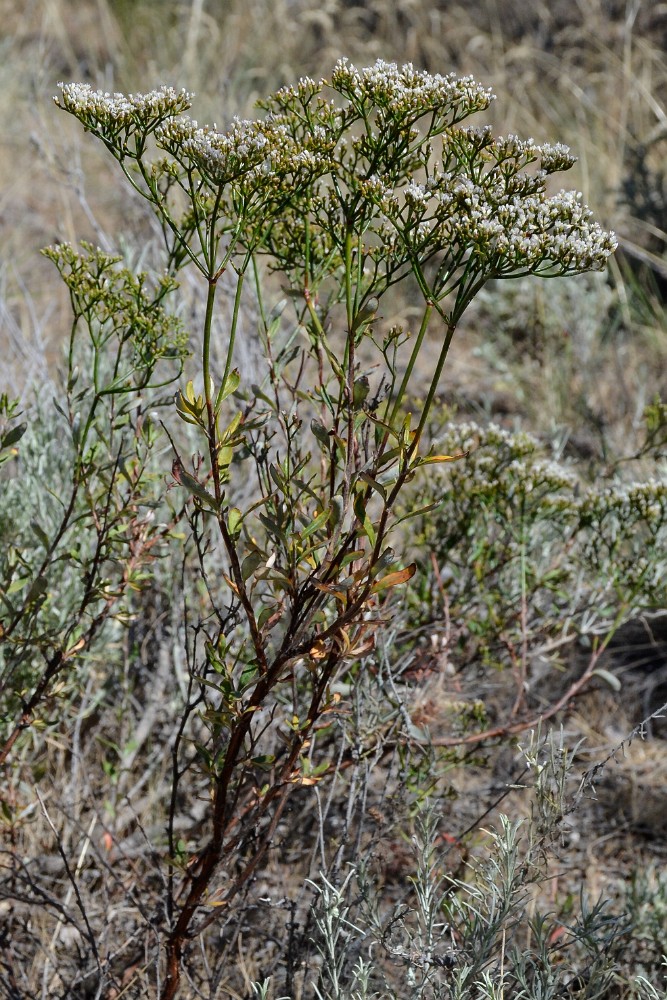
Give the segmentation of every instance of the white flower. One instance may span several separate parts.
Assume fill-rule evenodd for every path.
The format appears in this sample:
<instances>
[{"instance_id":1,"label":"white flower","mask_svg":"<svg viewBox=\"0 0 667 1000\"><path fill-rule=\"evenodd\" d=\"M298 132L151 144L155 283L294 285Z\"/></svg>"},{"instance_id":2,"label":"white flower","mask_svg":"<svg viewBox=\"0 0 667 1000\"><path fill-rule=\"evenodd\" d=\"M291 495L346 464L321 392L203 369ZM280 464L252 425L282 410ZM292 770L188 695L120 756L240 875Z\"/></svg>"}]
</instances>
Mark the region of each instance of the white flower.
<instances>
[{"instance_id":1,"label":"white flower","mask_svg":"<svg viewBox=\"0 0 667 1000\"><path fill-rule=\"evenodd\" d=\"M425 205L428 201L428 194L425 187L412 180L405 188L404 191L406 202L413 205Z\"/></svg>"},{"instance_id":2,"label":"white flower","mask_svg":"<svg viewBox=\"0 0 667 1000\"><path fill-rule=\"evenodd\" d=\"M87 119L92 123L101 125L112 124L122 127L146 125L181 113L189 108L191 103L191 95L184 90L178 91L171 87L164 86L146 94L126 95L95 90L88 84L70 83L58 83L62 96L54 98L57 105L73 114L81 120Z\"/></svg>"}]
</instances>

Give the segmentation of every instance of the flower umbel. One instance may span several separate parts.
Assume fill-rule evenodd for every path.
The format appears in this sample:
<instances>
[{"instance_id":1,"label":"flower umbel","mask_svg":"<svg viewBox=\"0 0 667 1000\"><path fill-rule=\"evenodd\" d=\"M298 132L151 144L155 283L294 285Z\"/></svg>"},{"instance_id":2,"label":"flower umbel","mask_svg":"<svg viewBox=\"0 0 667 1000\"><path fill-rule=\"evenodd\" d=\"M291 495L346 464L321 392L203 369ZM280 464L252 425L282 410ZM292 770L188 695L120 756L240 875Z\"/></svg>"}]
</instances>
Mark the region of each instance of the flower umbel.
<instances>
[{"instance_id":1,"label":"flower umbel","mask_svg":"<svg viewBox=\"0 0 667 1000\"><path fill-rule=\"evenodd\" d=\"M494 138L490 126L471 127L462 123L473 114L487 110L495 96L469 77L433 74L381 60L362 70L341 59L328 80L303 79L264 102L265 119L233 122L227 131L199 124L182 113L190 106L190 94L167 87L142 95L106 94L81 84L63 84L56 102L102 139L121 162L136 158L144 184L132 178L174 232L177 227L166 191L180 186L195 209L188 232L179 235L185 253L208 273L216 274L235 253L261 246L296 285L301 286L304 269L319 261L311 280L324 281L342 266L352 226L361 274L371 274L363 294L378 294L405 271L414 270L423 293L441 309L454 296L443 315L455 321L486 279L528 274L561 275L602 268L616 246L615 236L602 230L578 195L564 191L548 197L545 184L548 174L571 167L575 160L566 146L521 139L514 135ZM146 139L151 133L166 156L158 165L147 165ZM428 264L436 255L441 259L436 274L427 278Z\"/></svg>"},{"instance_id":2,"label":"flower umbel","mask_svg":"<svg viewBox=\"0 0 667 1000\"><path fill-rule=\"evenodd\" d=\"M98 134L115 137L122 132L126 134L135 130L145 134L151 131L164 120L180 114L191 106L191 95L184 90L178 91L171 87L165 86L145 94L127 95L94 90L89 84L73 83L66 84L60 83L61 96L54 99L57 106L71 113L92 131Z\"/></svg>"}]
</instances>

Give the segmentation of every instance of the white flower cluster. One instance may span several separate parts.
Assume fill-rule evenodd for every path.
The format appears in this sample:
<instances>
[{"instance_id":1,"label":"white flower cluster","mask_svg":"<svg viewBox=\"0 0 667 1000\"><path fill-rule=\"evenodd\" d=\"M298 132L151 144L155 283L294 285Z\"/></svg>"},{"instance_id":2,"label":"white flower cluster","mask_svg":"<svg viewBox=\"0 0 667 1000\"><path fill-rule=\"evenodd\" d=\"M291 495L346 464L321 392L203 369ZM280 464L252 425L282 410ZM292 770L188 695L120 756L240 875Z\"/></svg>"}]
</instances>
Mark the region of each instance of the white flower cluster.
<instances>
[{"instance_id":1,"label":"white flower cluster","mask_svg":"<svg viewBox=\"0 0 667 1000\"><path fill-rule=\"evenodd\" d=\"M425 186L417 183L413 180L402 190L407 204L412 205L426 205L429 200L429 195Z\"/></svg>"},{"instance_id":2,"label":"white flower cluster","mask_svg":"<svg viewBox=\"0 0 667 1000\"><path fill-rule=\"evenodd\" d=\"M576 514L575 489L578 480L571 470L557 462L539 457L540 445L537 439L524 432L511 432L493 423L483 427L471 421L449 426L438 448L450 452L460 450L468 453L468 458L448 469L447 476L455 492L466 504L476 497L490 498L495 503L502 497L511 503L514 499L531 497L541 507Z\"/></svg>"},{"instance_id":3,"label":"white flower cluster","mask_svg":"<svg viewBox=\"0 0 667 1000\"><path fill-rule=\"evenodd\" d=\"M631 484L627 489L627 504L638 513L638 515L647 520L663 522L667 522L667 483L651 478L647 482Z\"/></svg>"},{"instance_id":4,"label":"white flower cluster","mask_svg":"<svg viewBox=\"0 0 667 1000\"><path fill-rule=\"evenodd\" d=\"M473 421L463 421L447 426L445 433L445 447L452 449L458 448L463 451L474 451L483 449L491 455L495 455L495 462L499 452L510 453L514 458L531 456L540 448L538 439L526 432L520 431L512 432L493 422L483 426Z\"/></svg>"},{"instance_id":5,"label":"white flower cluster","mask_svg":"<svg viewBox=\"0 0 667 1000\"><path fill-rule=\"evenodd\" d=\"M470 126L460 127L455 130L450 130L447 138L450 140L455 137L466 142L471 152L478 152L484 149L493 143L492 126L488 125L484 126Z\"/></svg>"},{"instance_id":6,"label":"white flower cluster","mask_svg":"<svg viewBox=\"0 0 667 1000\"><path fill-rule=\"evenodd\" d=\"M615 236L602 230L577 194L563 192L547 198L545 187L546 174L570 167L575 160L563 144L540 145L513 135L493 139L490 127L460 127L472 113L487 109L494 95L469 77L433 74L381 60L362 70L341 59L328 82L304 78L263 103L267 116L261 121L234 121L228 131L203 126L183 114L191 97L168 86L144 95L107 94L79 84L62 85L58 105L75 115L122 156L144 156L143 135L153 132L166 157L150 169L153 176L171 177L188 193L193 193L192 172L199 175L214 196L213 204L232 214L242 212L259 237L263 211L295 215L293 220L266 217L268 228L297 236L307 220L308 239L316 241L321 232L342 248L349 219L354 218L368 238L367 249L388 275L408 264L421 266L437 253L445 256L430 296L441 302L472 259L469 274L479 288L479 277L508 277L527 273L562 274L601 269L616 246ZM305 248L294 243L290 252L276 255L280 262L304 260ZM442 158L437 162L433 140L441 138ZM247 213L250 202L258 209L253 220ZM131 150L128 139L135 131L139 137Z\"/></svg>"},{"instance_id":7,"label":"white flower cluster","mask_svg":"<svg viewBox=\"0 0 667 1000\"><path fill-rule=\"evenodd\" d=\"M495 138L490 144L494 159L499 162L511 159L523 165L535 161L539 153L539 148L531 137L524 140L513 134Z\"/></svg>"},{"instance_id":8,"label":"white flower cluster","mask_svg":"<svg viewBox=\"0 0 667 1000\"><path fill-rule=\"evenodd\" d=\"M575 160L564 145L537 146L532 139L520 140L515 135L493 140L488 129L453 128L443 136L443 163L429 168L428 177L409 175L394 188L384 177L375 175L365 184L364 194L373 200L381 214L377 230L385 257L399 257L407 249L420 257L449 248L459 261L462 251L477 257L481 268L497 277L529 272L561 274L602 269L617 244L614 234L603 231L576 193L562 191L547 198L544 180L549 172L570 167ZM543 168L528 174L523 168L540 159ZM436 297L442 289L432 289Z\"/></svg>"},{"instance_id":9,"label":"white flower cluster","mask_svg":"<svg viewBox=\"0 0 667 1000\"><path fill-rule=\"evenodd\" d=\"M483 622L490 607L492 635L500 622L505 636L511 635L522 591L517 587L519 558L526 567L531 581L531 610L551 621L562 620L561 607L571 601L569 614L590 614L593 607L603 612L610 596L621 594L633 601L664 602L667 567L667 480L589 486L580 494L580 482L568 466L541 458L539 441L526 434L510 432L493 424L485 427L472 422L448 425L437 443L437 451L469 450L469 456L436 473L437 485L430 484L428 496L442 495L442 508L422 522L426 540L452 572L448 584L451 599L473 602L469 615Z\"/></svg>"},{"instance_id":10,"label":"white flower cluster","mask_svg":"<svg viewBox=\"0 0 667 1000\"><path fill-rule=\"evenodd\" d=\"M559 264L563 271L597 270L605 266L607 258L617 247L616 235L602 230L599 224L590 221L592 214L578 193L562 191L550 198L531 196L522 199L514 198L510 203L497 205L497 218L504 228L494 248L503 259L501 269L529 268L542 262Z\"/></svg>"},{"instance_id":11,"label":"white flower cluster","mask_svg":"<svg viewBox=\"0 0 667 1000\"><path fill-rule=\"evenodd\" d=\"M286 124L276 119L264 121L235 120L228 132L220 132L213 126L200 127L196 121L184 116L178 119L168 121L156 129L156 140L158 145L180 161L196 168L215 188L240 181L248 195L258 187L276 186L280 177L284 186L285 178L301 174L313 177L326 172L331 166L327 147L316 134L309 143L300 143L294 138Z\"/></svg>"},{"instance_id":12,"label":"white flower cluster","mask_svg":"<svg viewBox=\"0 0 667 1000\"><path fill-rule=\"evenodd\" d=\"M570 169L578 159L571 152L568 146L560 143L552 144L545 143L539 147L539 151L542 170L547 174L557 171L564 171Z\"/></svg>"},{"instance_id":13,"label":"white flower cluster","mask_svg":"<svg viewBox=\"0 0 667 1000\"><path fill-rule=\"evenodd\" d=\"M80 251L67 242L46 248L43 252L57 267L72 296L72 303L76 316L84 319L91 332L103 342L111 333L131 343L134 349L134 360L138 368L149 368L162 357L185 357L188 353L187 336L178 317L165 309L161 302L165 294L176 287L175 279L165 274L153 285L144 273L132 274L120 265L122 257L112 255L82 240Z\"/></svg>"},{"instance_id":14,"label":"white flower cluster","mask_svg":"<svg viewBox=\"0 0 667 1000\"><path fill-rule=\"evenodd\" d=\"M626 485L615 484L602 490L589 490L579 504L579 523L582 534L582 556L597 571L605 574L611 587L617 584L632 591L650 596L652 600L664 600L664 585L667 558L667 482L651 479L646 482Z\"/></svg>"},{"instance_id":15,"label":"white flower cluster","mask_svg":"<svg viewBox=\"0 0 667 1000\"><path fill-rule=\"evenodd\" d=\"M401 192L414 217L415 208L423 209L418 225L411 216L409 226L396 197L386 190L379 204L391 224L383 228L383 237L396 249L403 241L418 249L426 241L435 249L452 247L458 251L467 245L484 263L490 274L505 276L532 271L565 273L602 269L617 246L616 237L591 220L592 214L577 193L562 191L549 198L543 192L508 196L505 183L490 173L478 182L468 176L444 172L438 180L424 185L411 180ZM394 239L388 231L392 226L398 231ZM535 178L528 178L528 185L535 187Z\"/></svg>"},{"instance_id":16,"label":"white flower cluster","mask_svg":"<svg viewBox=\"0 0 667 1000\"><path fill-rule=\"evenodd\" d=\"M359 189L366 198L381 206L394 206L398 207L398 203L394 196L394 189L376 174L372 175L359 181Z\"/></svg>"},{"instance_id":17,"label":"white flower cluster","mask_svg":"<svg viewBox=\"0 0 667 1000\"><path fill-rule=\"evenodd\" d=\"M295 85L288 85L275 92L269 99L259 102L259 106L273 112L277 109L281 111L294 107L295 103L306 106L320 93L322 86L322 80L318 81L310 77L302 76Z\"/></svg>"},{"instance_id":18,"label":"white flower cluster","mask_svg":"<svg viewBox=\"0 0 667 1000\"><path fill-rule=\"evenodd\" d=\"M184 90L178 91L171 87L165 86L145 94L131 94L111 93L93 89L89 84L71 83L58 83L62 96L53 98L57 106L71 113L89 127L96 125L100 127L115 127L120 130L133 126L144 127L182 113L191 106L191 95Z\"/></svg>"},{"instance_id":19,"label":"white flower cluster","mask_svg":"<svg viewBox=\"0 0 667 1000\"><path fill-rule=\"evenodd\" d=\"M378 107L389 107L393 113L403 116L417 117L436 110L447 115L451 125L476 111L486 110L495 97L490 89L482 87L471 76L459 77L452 73L445 76L415 69L411 63L401 66L378 59L373 66L359 70L342 58L335 66L331 79L331 86L342 95L355 102L367 102Z\"/></svg>"},{"instance_id":20,"label":"white flower cluster","mask_svg":"<svg viewBox=\"0 0 667 1000\"><path fill-rule=\"evenodd\" d=\"M657 480L652 478L645 482L610 486L601 491L590 491L581 503L581 514L596 524L605 533L611 533L615 539L617 535L635 531L638 522L643 522L651 534L667 525L667 482Z\"/></svg>"},{"instance_id":21,"label":"white flower cluster","mask_svg":"<svg viewBox=\"0 0 667 1000\"><path fill-rule=\"evenodd\" d=\"M568 469L553 460L537 460L529 463L515 459L506 468L506 475L523 485L527 494L539 488L547 487L551 491L564 490L574 490L577 481L576 476Z\"/></svg>"}]
</instances>

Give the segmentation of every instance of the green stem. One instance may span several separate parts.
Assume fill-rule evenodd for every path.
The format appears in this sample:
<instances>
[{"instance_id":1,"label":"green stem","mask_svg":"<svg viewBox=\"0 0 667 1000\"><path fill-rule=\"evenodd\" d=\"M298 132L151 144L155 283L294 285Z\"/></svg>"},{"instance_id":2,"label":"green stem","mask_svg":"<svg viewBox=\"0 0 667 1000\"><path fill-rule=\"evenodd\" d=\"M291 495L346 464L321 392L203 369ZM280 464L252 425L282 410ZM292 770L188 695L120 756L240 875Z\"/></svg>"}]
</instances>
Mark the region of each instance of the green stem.
<instances>
[{"instance_id":1,"label":"green stem","mask_svg":"<svg viewBox=\"0 0 667 1000\"><path fill-rule=\"evenodd\" d=\"M192 250L180 232L176 223L172 218L166 205L165 199L161 198L150 181L150 177L142 161L137 161L140 172L148 188L148 194L134 179L125 165L122 158L116 157L125 176L135 191L148 201L153 203L160 216L165 222L191 261L201 272L205 273L204 267Z\"/></svg>"},{"instance_id":2,"label":"green stem","mask_svg":"<svg viewBox=\"0 0 667 1000\"><path fill-rule=\"evenodd\" d=\"M251 258L251 262L256 296L261 320L264 331L268 331L268 325L261 285L259 271L255 254Z\"/></svg>"},{"instance_id":3,"label":"green stem","mask_svg":"<svg viewBox=\"0 0 667 1000\"><path fill-rule=\"evenodd\" d=\"M347 336L344 357L342 366L344 371L347 370L350 352L354 338L353 328L354 322L354 312L352 292L352 232L348 224L345 240L345 286L347 329ZM350 394L353 386L349 386Z\"/></svg>"},{"instance_id":4,"label":"green stem","mask_svg":"<svg viewBox=\"0 0 667 1000\"><path fill-rule=\"evenodd\" d=\"M241 271L238 275L233 310L231 327L224 372L222 380L216 401L216 409L217 409L231 370L235 340L237 329L242 290L245 276L245 271Z\"/></svg>"},{"instance_id":5,"label":"green stem","mask_svg":"<svg viewBox=\"0 0 667 1000\"><path fill-rule=\"evenodd\" d=\"M409 450L409 458L411 459L418 447L435 395L453 337L456 327L455 322L450 322L447 327L445 339L441 350L433 377L423 407L419 423Z\"/></svg>"},{"instance_id":6,"label":"green stem","mask_svg":"<svg viewBox=\"0 0 667 1000\"><path fill-rule=\"evenodd\" d=\"M416 361L420 352L433 310L433 302L428 301L422 318L421 326L399 389L394 401L390 416L385 421L392 426L403 399L413 372Z\"/></svg>"},{"instance_id":7,"label":"green stem","mask_svg":"<svg viewBox=\"0 0 667 1000\"><path fill-rule=\"evenodd\" d=\"M221 271L208 279L208 293L204 329L202 361L205 397L207 410L209 451L215 496L218 506L217 520L225 548L230 559L231 571L237 594L246 614L256 655L261 668L265 673L268 668L261 637L251 602L248 595L242 575L238 552L227 525L224 513L220 509L223 495L218 457L216 419L210 385L210 346L213 310L217 280ZM228 368L233 348L233 332L228 351ZM237 301L240 301L240 290L237 285ZM240 273L239 285L244 274ZM236 307L235 318L239 314Z\"/></svg>"},{"instance_id":8,"label":"green stem","mask_svg":"<svg viewBox=\"0 0 667 1000\"><path fill-rule=\"evenodd\" d=\"M211 393L210 368L210 349L214 303L217 285L217 277L208 278L208 289L203 333L202 366L204 385L204 391L208 416L210 445L213 447L215 443L215 431L213 405Z\"/></svg>"}]
</instances>

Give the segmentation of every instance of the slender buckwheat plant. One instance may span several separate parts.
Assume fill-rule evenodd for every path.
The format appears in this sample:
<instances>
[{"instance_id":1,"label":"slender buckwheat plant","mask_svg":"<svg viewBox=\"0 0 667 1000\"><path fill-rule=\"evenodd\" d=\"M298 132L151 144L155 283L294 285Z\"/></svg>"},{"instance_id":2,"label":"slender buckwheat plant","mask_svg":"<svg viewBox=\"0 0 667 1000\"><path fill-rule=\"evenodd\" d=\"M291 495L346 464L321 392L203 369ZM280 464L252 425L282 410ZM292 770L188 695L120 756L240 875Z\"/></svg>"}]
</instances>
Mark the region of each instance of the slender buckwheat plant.
<instances>
[{"instance_id":1,"label":"slender buckwheat plant","mask_svg":"<svg viewBox=\"0 0 667 1000\"><path fill-rule=\"evenodd\" d=\"M529 275L564 276L603 268L616 243L613 234L602 231L576 193L547 194L547 177L575 163L567 147L493 135L491 126L470 127L470 116L488 111L494 96L469 77L432 75L381 61L361 71L341 59L328 80L303 79L262 102L263 117L219 130L188 118L191 96L167 87L144 95L106 94L81 84L63 84L56 103L106 146L132 186L151 205L164 237L166 271L160 300L173 292L174 276L186 266L199 273L205 302L200 359L176 397L175 411L188 428L171 427L173 484L186 492L193 541L197 544L204 605L189 651L189 683L172 750L172 787L164 886L165 977L157 992L166 1000L178 994L189 942L225 913L264 861L292 788L319 783L337 767L327 756L326 728L343 709L340 677L373 648L389 593L416 573L389 546L399 524L419 512L398 508L400 492L421 468L461 457L431 453L424 435L457 324L475 295L489 280ZM92 250L83 264L70 246L49 249L83 315L91 317L112 283L137 281ZM249 384L234 364L236 336L249 295L257 305L266 370L260 384ZM193 851L176 836L179 788L205 775L210 799L201 843ZM414 333L381 323L382 297L399 282L412 281L422 299L421 316ZM436 361L415 424L406 409L414 370L428 334L438 343ZM152 354L150 337L142 338L132 368L113 367L108 384L95 383L96 396L125 391ZM222 274L233 280L234 302L221 365L214 363L219 307L216 295ZM55 662L63 670L77 658L72 641ZM106 321L113 325L113 307L93 323L93 341ZM280 284L284 300L271 308L265 298ZM139 311L130 325L135 331L143 320Z\"/></svg>"}]
</instances>

